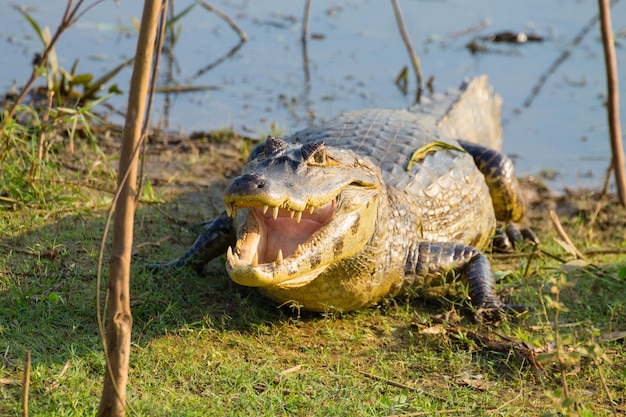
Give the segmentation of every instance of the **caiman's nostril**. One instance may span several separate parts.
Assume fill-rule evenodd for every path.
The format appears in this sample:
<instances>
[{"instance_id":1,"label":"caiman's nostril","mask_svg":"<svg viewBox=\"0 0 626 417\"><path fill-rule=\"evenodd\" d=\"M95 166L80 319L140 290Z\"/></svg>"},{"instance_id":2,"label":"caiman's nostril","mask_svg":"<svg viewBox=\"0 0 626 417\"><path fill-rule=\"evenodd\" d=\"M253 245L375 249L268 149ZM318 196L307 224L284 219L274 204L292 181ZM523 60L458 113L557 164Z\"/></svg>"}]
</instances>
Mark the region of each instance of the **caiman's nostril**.
<instances>
[{"instance_id":1,"label":"caiman's nostril","mask_svg":"<svg viewBox=\"0 0 626 417\"><path fill-rule=\"evenodd\" d=\"M265 181L261 181L257 184L257 188L264 188L266 184L266 182Z\"/></svg>"}]
</instances>

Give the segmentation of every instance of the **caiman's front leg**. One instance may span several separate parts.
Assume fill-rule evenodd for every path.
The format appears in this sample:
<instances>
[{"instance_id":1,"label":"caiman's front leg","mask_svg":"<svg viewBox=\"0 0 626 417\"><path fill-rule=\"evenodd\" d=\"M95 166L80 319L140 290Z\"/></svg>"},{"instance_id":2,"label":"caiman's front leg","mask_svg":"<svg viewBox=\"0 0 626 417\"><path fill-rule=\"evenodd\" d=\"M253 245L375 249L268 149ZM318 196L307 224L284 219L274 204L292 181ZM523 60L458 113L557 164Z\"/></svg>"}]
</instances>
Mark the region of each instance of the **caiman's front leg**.
<instances>
[{"instance_id":1,"label":"caiman's front leg","mask_svg":"<svg viewBox=\"0 0 626 417\"><path fill-rule=\"evenodd\" d=\"M199 236L190 249L178 258L168 262L152 264L150 267L157 270L176 269L189 266L199 272L211 260L225 253L229 245L234 247L236 240L236 235L233 228L232 218L227 215L226 212L222 212L218 217L206 223L203 228Z\"/></svg>"},{"instance_id":2,"label":"caiman's front leg","mask_svg":"<svg viewBox=\"0 0 626 417\"><path fill-rule=\"evenodd\" d=\"M406 266L406 285L413 286L423 282L427 283L432 279L440 276L449 277L452 272L457 272L463 282L468 288L472 303L476 307L475 318L479 321L497 321L505 310L520 310L518 306L507 305L500 300L495 291L495 282L491 266L486 256L474 247L459 243L445 242L419 242L408 258Z\"/></svg>"}]
</instances>

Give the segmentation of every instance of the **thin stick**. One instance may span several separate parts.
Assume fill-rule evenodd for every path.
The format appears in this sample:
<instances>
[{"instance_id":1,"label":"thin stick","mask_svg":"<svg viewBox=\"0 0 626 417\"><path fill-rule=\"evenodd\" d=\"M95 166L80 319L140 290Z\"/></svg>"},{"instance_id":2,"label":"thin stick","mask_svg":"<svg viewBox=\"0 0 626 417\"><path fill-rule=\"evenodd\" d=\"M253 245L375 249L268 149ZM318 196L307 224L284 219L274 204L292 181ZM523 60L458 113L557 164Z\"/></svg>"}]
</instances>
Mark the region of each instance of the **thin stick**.
<instances>
[{"instance_id":1,"label":"thin stick","mask_svg":"<svg viewBox=\"0 0 626 417\"><path fill-rule=\"evenodd\" d=\"M397 382L375 375L369 373L364 371L356 371L359 373L368 378L376 380L387 384L394 387L416 392L421 393L438 400L445 403L449 400L435 395L422 390L418 388L407 385Z\"/></svg>"},{"instance_id":2,"label":"thin stick","mask_svg":"<svg viewBox=\"0 0 626 417\"><path fill-rule=\"evenodd\" d=\"M617 68L611 21L610 5L608 0L598 0L600 12L600 22L605 60L607 83L607 90L608 96L607 100L608 122L609 126L611 147L613 160L612 164L614 171L618 197L622 206L626 206L626 166L622 141L621 134L619 103L619 90Z\"/></svg>"},{"instance_id":3,"label":"thin stick","mask_svg":"<svg viewBox=\"0 0 626 417\"><path fill-rule=\"evenodd\" d=\"M22 410L22 417L28 417L28 407L29 393L30 381L31 359L31 355L29 350L25 350L24 366L23 387Z\"/></svg>"},{"instance_id":4,"label":"thin stick","mask_svg":"<svg viewBox=\"0 0 626 417\"><path fill-rule=\"evenodd\" d=\"M468 410L465 409L445 409L447 410L424 411L405 414L396 414L390 415L387 417L411 417L424 416L444 414L464 413Z\"/></svg>"},{"instance_id":5,"label":"thin stick","mask_svg":"<svg viewBox=\"0 0 626 417\"><path fill-rule=\"evenodd\" d=\"M302 42L306 42L308 30L309 18L310 14L311 0L306 0L305 5L304 15L303 18L302 33L301 38Z\"/></svg>"},{"instance_id":6,"label":"thin stick","mask_svg":"<svg viewBox=\"0 0 626 417\"><path fill-rule=\"evenodd\" d=\"M166 4L158 0L145 0L131 81L123 139L118 172L118 189L107 219L107 226L115 209L115 220L113 228L113 243L110 256L109 279L106 298L110 307L106 335L101 334L105 353L106 365L103 388L97 415L103 417L125 416L126 406L134 411L130 404L127 404L127 391L132 325L132 315L130 305L130 266L133 235L133 221L136 207L137 155L143 139L142 128L146 108L145 95L147 94L159 13L166 13ZM102 333L103 324L99 306L101 271L104 242L104 236L97 270L97 300L96 304L99 327Z\"/></svg>"},{"instance_id":7,"label":"thin stick","mask_svg":"<svg viewBox=\"0 0 626 417\"><path fill-rule=\"evenodd\" d=\"M422 75L419 58L415 52L403 21L402 13L397 0L392 0L392 3L398 25L399 30L411 59L414 70L416 75L418 87L416 99L416 103L419 103L419 99L421 95L423 88L423 84Z\"/></svg>"},{"instance_id":8,"label":"thin stick","mask_svg":"<svg viewBox=\"0 0 626 417\"><path fill-rule=\"evenodd\" d=\"M569 393L569 389L566 377L566 367L565 360L562 355L562 349L561 340L559 332L559 317L560 307L558 307L559 301L560 289L555 294L555 302L557 306L555 309L554 318L554 337L555 349L557 356L560 373L561 385L563 389L563 394L566 400L570 397Z\"/></svg>"},{"instance_id":9,"label":"thin stick","mask_svg":"<svg viewBox=\"0 0 626 417\"><path fill-rule=\"evenodd\" d=\"M601 191L601 195L604 196L608 194L608 190L610 185L610 180L613 168L613 162L612 160L607 169L605 178L602 190Z\"/></svg>"},{"instance_id":10,"label":"thin stick","mask_svg":"<svg viewBox=\"0 0 626 417\"><path fill-rule=\"evenodd\" d=\"M601 384L605 393L606 394L614 416L617 417L618 413L609 388L607 384L602 370L600 361L596 357L592 360L595 362L597 371L601 381Z\"/></svg>"},{"instance_id":11,"label":"thin stick","mask_svg":"<svg viewBox=\"0 0 626 417\"><path fill-rule=\"evenodd\" d=\"M245 32L244 32L238 27L236 23L225 14L215 7L201 0L198 0L198 4L215 14L227 23L239 36L242 42L247 40L247 36Z\"/></svg>"},{"instance_id":12,"label":"thin stick","mask_svg":"<svg viewBox=\"0 0 626 417\"><path fill-rule=\"evenodd\" d=\"M556 213L552 210L550 210L549 213L550 218L560 238L568 244L573 249L575 254L578 259L588 260L576 247L571 240L568 235L565 231Z\"/></svg>"},{"instance_id":13,"label":"thin stick","mask_svg":"<svg viewBox=\"0 0 626 417\"><path fill-rule=\"evenodd\" d=\"M583 39L595 25L599 19L599 15L596 13L578 33L571 43L569 48L562 52L550 66L539 78L537 82L533 87L530 94L523 102L523 106L527 108L530 107L533 101L539 94L544 85L552 74L554 74L559 67L567 60L572 53L573 48L579 45ZM612 5L616 4L619 0L613 0Z\"/></svg>"}]
</instances>

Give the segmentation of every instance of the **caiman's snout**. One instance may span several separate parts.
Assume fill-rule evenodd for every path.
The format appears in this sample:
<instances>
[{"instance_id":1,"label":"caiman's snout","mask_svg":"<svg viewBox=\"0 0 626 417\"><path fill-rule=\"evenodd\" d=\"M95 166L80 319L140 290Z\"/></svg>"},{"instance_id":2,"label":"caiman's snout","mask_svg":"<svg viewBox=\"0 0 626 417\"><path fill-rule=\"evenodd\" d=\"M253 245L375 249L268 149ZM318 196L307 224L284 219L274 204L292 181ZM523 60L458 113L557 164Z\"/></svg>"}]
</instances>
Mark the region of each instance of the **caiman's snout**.
<instances>
[{"instance_id":1,"label":"caiman's snout","mask_svg":"<svg viewBox=\"0 0 626 417\"><path fill-rule=\"evenodd\" d=\"M251 173L238 176L233 182L224 192L224 194L231 195L238 195L265 194L267 191L267 181L264 176L258 173Z\"/></svg>"}]
</instances>

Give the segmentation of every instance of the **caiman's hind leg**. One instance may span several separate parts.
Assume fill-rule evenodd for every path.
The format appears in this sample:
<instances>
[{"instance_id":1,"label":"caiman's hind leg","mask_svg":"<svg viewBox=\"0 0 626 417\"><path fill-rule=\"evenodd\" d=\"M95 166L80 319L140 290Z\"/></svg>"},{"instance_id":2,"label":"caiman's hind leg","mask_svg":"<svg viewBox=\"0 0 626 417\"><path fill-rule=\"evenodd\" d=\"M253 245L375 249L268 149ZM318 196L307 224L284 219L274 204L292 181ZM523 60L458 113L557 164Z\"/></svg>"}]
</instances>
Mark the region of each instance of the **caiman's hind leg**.
<instances>
[{"instance_id":1,"label":"caiman's hind leg","mask_svg":"<svg viewBox=\"0 0 626 417\"><path fill-rule=\"evenodd\" d=\"M524 203L522 193L514 171L513 162L505 155L488 147L465 141L459 141L460 146L472 156L478 169L484 176L489 189L497 219L502 222L517 222L521 220L524 214ZM507 249L516 244L526 241L536 244L540 242L532 229L522 229L510 224L505 230L498 230L494 242L494 247L501 249Z\"/></svg>"},{"instance_id":2,"label":"caiman's hind leg","mask_svg":"<svg viewBox=\"0 0 626 417\"><path fill-rule=\"evenodd\" d=\"M419 242L409 255L405 269L405 280L403 289L408 290L419 285L429 285L431 280L441 276L449 277L453 271L458 274L463 282L467 287L472 303L476 308L475 317L477 321L498 321L503 313L509 311L518 312L528 310L525 306L509 305L502 302L495 291L495 282L491 266L486 256L474 247L459 243L449 242Z\"/></svg>"}]
</instances>

